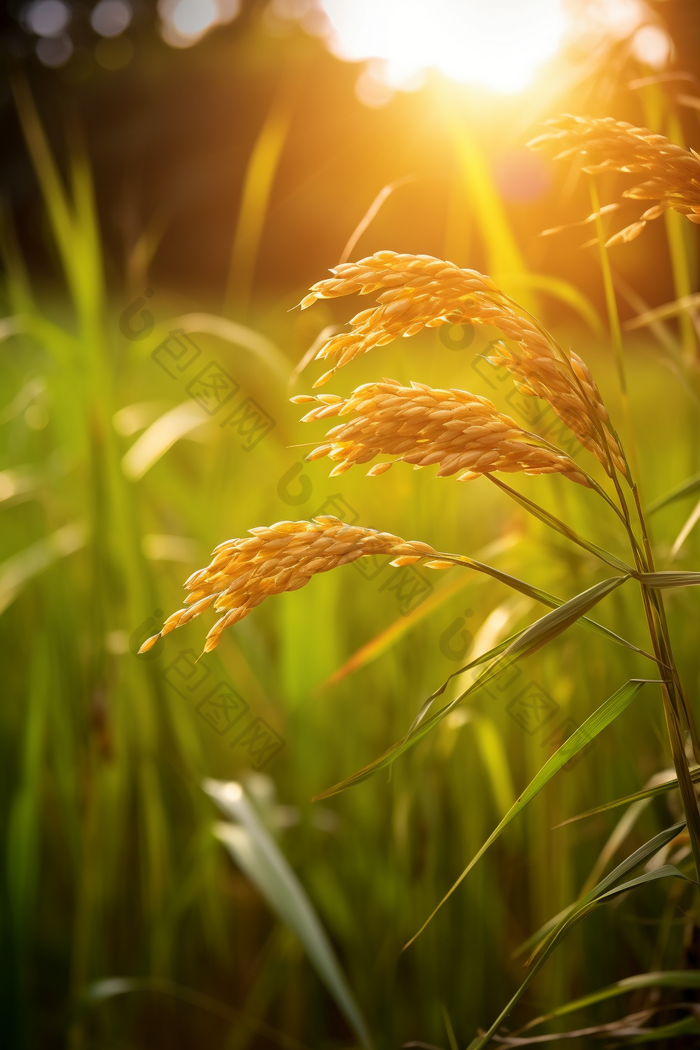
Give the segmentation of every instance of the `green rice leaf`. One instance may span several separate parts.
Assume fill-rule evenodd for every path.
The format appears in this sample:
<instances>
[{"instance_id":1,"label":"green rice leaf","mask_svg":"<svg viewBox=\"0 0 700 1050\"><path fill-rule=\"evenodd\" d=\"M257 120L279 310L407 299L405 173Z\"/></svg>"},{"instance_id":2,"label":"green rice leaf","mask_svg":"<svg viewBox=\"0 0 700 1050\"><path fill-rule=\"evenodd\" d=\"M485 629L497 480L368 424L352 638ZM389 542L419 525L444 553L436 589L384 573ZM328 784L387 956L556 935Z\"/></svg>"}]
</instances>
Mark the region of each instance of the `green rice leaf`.
<instances>
[{"instance_id":1,"label":"green rice leaf","mask_svg":"<svg viewBox=\"0 0 700 1050\"><path fill-rule=\"evenodd\" d=\"M700 572L668 571L661 571L659 572L635 574L635 577L646 586L655 589L678 588L683 587L700 585Z\"/></svg>"},{"instance_id":2,"label":"green rice leaf","mask_svg":"<svg viewBox=\"0 0 700 1050\"><path fill-rule=\"evenodd\" d=\"M211 421L203 410L194 400L188 399L162 415L145 430L134 443L122 459L122 468L126 476L132 480L139 480L173 445L184 437L188 437Z\"/></svg>"},{"instance_id":3,"label":"green rice leaf","mask_svg":"<svg viewBox=\"0 0 700 1050\"><path fill-rule=\"evenodd\" d=\"M276 843L272 838L248 800L241 786L237 783L206 780L203 789L235 823L218 823L213 831L227 848L234 860L258 889L277 916L296 933L316 970L362 1045L368 1049L371 1045L368 1028L352 993L323 926L304 889Z\"/></svg>"},{"instance_id":4,"label":"green rice leaf","mask_svg":"<svg viewBox=\"0 0 700 1050\"><path fill-rule=\"evenodd\" d=\"M645 682L641 681L629 681L600 706L559 748L544 765L523 792L427 919L405 947L413 943L491 845L498 839L505 829L565 764L586 747L613 721L625 710L640 691Z\"/></svg>"},{"instance_id":5,"label":"green rice leaf","mask_svg":"<svg viewBox=\"0 0 700 1050\"><path fill-rule=\"evenodd\" d=\"M680 970L678 971L660 971L638 974L621 980L580 998L571 1001L546 1014L539 1017L528 1023L518 1034L522 1033L549 1021L565 1016L601 1002L635 991L647 988L670 988L683 989L700 988L700 971L690 970Z\"/></svg>"},{"instance_id":6,"label":"green rice leaf","mask_svg":"<svg viewBox=\"0 0 700 1050\"><path fill-rule=\"evenodd\" d=\"M630 575L634 575L633 569L614 555L595 544L582 538L566 525L553 515L490 473L488 479L512 498L531 514L566 538L580 546L610 566Z\"/></svg>"},{"instance_id":7,"label":"green rice leaf","mask_svg":"<svg viewBox=\"0 0 700 1050\"><path fill-rule=\"evenodd\" d=\"M547 614L523 632L504 653L504 658L529 656L543 646L547 644L579 619L592 607L627 580L630 576L618 576L601 581L568 601L558 608Z\"/></svg>"},{"instance_id":8,"label":"green rice leaf","mask_svg":"<svg viewBox=\"0 0 700 1050\"><path fill-rule=\"evenodd\" d=\"M554 827L559 828L564 826L613 809L666 793L678 787L678 779L674 774L666 782L649 787L591 809L567 819ZM700 767L695 767L689 771L694 783L700 783Z\"/></svg>"},{"instance_id":9,"label":"green rice leaf","mask_svg":"<svg viewBox=\"0 0 700 1050\"><path fill-rule=\"evenodd\" d=\"M406 736L386 751L383 755L341 782L314 797L314 801L322 800L358 784L369 778L381 769L390 766L398 757L421 739L451 711L469 695L485 684L506 667L520 659L533 653L563 632L604 597L627 580L627 575L604 580L571 599L513 637L509 644L496 655L494 659L471 685L447 705L424 720L424 715L435 698L443 692L450 678L428 700ZM477 661L454 673L451 678L475 665Z\"/></svg>"},{"instance_id":10,"label":"green rice leaf","mask_svg":"<svg viewBox=\"0 0 700 1050\"><path fill-rule=\"evenodd\" d=\"M682 821L658 833L622 861L592 889L547 922L520 946L513 955L514 958L535 947L568 915L579 906L593 900L598 894L606 892L619 880L647 860L676 837L686 827L686 821Z\"/></svg>"},{"instance_id":11,"label":"green rice leaf","mask_svg":"<svg viewBox=\"0 0 700 1050\"><path fill-rule=\"evenodd\" d=\"M600 338L603 334L603 325L600 315L589 298L585 295L572 283L566 280L546 274L538 274L522 272L514 275L500 276L501 283L516 290L521 287L534 289L548 294L569 306L583 319L594 334Z\"/></svg>"},{"instance_id":12,"label":"green rice leaf","mask_svg":"<svg viewBox=\"0 0 700 1050\"><path fill-rule=\"evenodd\" d=\"M150 353L154 344L166 337L169 331L177 328L188 334L198 333L211 335L234 346L238 346L252 354L265 369L281 383L287 384L292 370L290 361L273 341L255 329L220 316L207 313L192 313L173 318L156 329L146 345Z\"/></svg>"},{"instance_id":13,"label":"green rice leaf","mask_svg":"<svg viewBox=\"0 0 700 1050\"><path fill-rule=\"evenodd\" d=\"M87 530L84 522L76 521L59 529L9 558L0 565L0 614L4 611L16 598L28 582L58 559L69 555L84 547L87 540Z\"/></svg>"},{"instance_id":14,"label":"green rice leaf","mask_svg":"<svg viewBox=\"0 0 700 1050\"><path fill-rule=\"evenodd\" d=\"M609 889L597 888L598 892L592 891L595 895L578 902L574 909L559 923L520 987L507 1005L489 1029L483 1036L475 1038L469 1045L468 1050L480 1050L488 1044L524 993L536 974L549 956L568 933L572 927L603 904L617 896L651 883L671 877L693 882L672 865L666 865L658 869L645 873L638 877Z\"/></svg>"},{"instance_id":15,"label":"green rice leaf","mask_svg":"<svg viewBox=\"0 0 700 1050\"><path fill-rule=\"evenodd\" d=\"M651 515L666 506L678 500L690 495L700 490L700 472L690 477L663 496L659 498L650 504L647 510L647 514Z\"/></svg>"}]
</instances>

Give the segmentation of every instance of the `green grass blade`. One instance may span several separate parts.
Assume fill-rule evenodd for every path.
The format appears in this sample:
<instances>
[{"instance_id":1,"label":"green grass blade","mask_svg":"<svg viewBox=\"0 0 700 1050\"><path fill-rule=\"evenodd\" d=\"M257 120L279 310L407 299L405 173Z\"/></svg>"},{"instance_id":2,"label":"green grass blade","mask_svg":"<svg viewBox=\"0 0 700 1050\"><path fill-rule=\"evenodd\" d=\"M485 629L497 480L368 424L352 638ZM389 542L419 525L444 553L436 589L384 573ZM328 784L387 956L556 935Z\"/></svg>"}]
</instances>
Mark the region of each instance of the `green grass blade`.
<instances>
[{"instance_id":1,"label":"green grass blade","mask_svg":"<svg viewBox=\"0 0 700 1050\"><path fill-rule=\"evenodd\" d=\"M449 584L444 586L422 602L412 611L405 615L400 615L394 622L357 650L345 663L313 690L314 694L322 692L339 682L352 673L366 666L385 652L411 630L415 624L437 609L471 582L469 579L455 579ZM509 535L489 544L479 552L483 556L499 554L513 546L517 540L516 535Z\"/></svg>"},{"instance_id":2,"label":"green grass blade","mask_svg":"<svg viewBox=\"0 0 700 1050\"><path fill-rule=\"evenodd\" d=\"M75 274L72 262L72 251L75 231L73 218L65 187L46 138L28 85L24 77L15 77L12 82L12 89L20 123L41 189L56 242L66 274L73 287Z\"/></svg>"},{"instance_id":3,"label":"green grass blade","mask_svg":"<svg viewBox=\"0 0 700 1050\"><path fill-rule=\"evenodd\" d=\"M687 228L687 221L684 216L672 209L668 209L664 215L676 299L685 300L697 289L693 287L695 276L693 272L697 261L693 256L693 241ZM684 311L680 317L680 330L683 353L687 363L691 368L696 364L697 338L691 314ZM669 107L667 134L671 141L683 148L687 148L681 122L674 107Z\"/></svg>"},{"instance_id":4,"label":"green grass blade","mask_svg":"<svg viewBox=\"0 0 700 1050\"><path fill-rule=\"evenodd\" d=\"M534 652L564 631L609 593L626 581L630 577L613 577L595 585L544 616L534 624L517 634L473 683L456 698L429 718L423 721L424 712L434 699L444 691L447 681L429 699L406 736L386 751L383 755L344 780L314 797L314 801L322 800L358 784L369 778L381 769L390 766L398 757L415 744L469 695L485 684L506 666ZM469 670L470 664L461 670ZM462 672L453 672L452 677Z\"/></svg>"},{"instance_id":5,"label":"green grass blade","mask_svg":"<svg viewBox=\"0 0 700 1050\"><path fill-rule=\"evenodd\" d=\"M640 681L629 681L598 708L560 747L545 764L523 792L427 919L405 947L413 943L487 850L500 836L506 828L567 762L587 746L613 721L628 707L645 683Z\"/></svg>"},{"instance_id":6,"label":"green grass blade","mask_svg":"<svg viewBox=\"0 0 700 1050\"><path fill-rule=\"evenodd\" d=\"M566 602L537 621L523 632L504 653L504 658L529 656L543 646L547 644L579 619L590 609L627 580L628 576L609 578L600 582Z\"/></svg>"},{"instance_id":7,"label":"green grass blade","mask_svg":"<svg viewBox=\"0 0 700 1050\"><path fill-rule=\"evenodd\" d=\"M314 694L318 694L337 684L349 675L365 667L387 651L403 637L420 621L440 607L470 583L470 579L456 578L421 603L411 612L404 616L400 615L394 622L361 647L322 683L313 690Z\"/></svg>"},{"instance_id":8,"label":"green grass blade","mask_svg":"<svg viewBox=\"0 0 700 1050\"><path fill-rule=\"evenodd\" d=\"M677 555L700 518L700 501L698 501L684 523L671 548L670 557L672 561Z\"/></svg>"},{"instance_id":9,"label":"green grass blade","mask_svg":"<svg viewBox=\"0 0 700 1050\"><path fill-rule=\"evenodd\" d=\"M600 894L607 892L618 881L652 856L676 837L686 826L686 821L682 821L658 833L622 861L592 889L566 908L558 915L546 923L518 948L514 955L517 956L539 944L569 915L577 908L590 902ZM528 966L536 954L533 953L528 962Z\"/></svg>"},{"instance_id":10,"label":"green grass blade","mask_svg":"<svg viewBox=\"0 0 700 1050\"><path fill-rule=\"evenodd\" d=\"M656 308L650 309L626 322L624 326L625 330L632 330L651 325L655 322L677 316L696 309L700 306L700 293L695 293L680 298Z\"/></svg>"},{"instance_id":11,"label":"green grass blade","mask_svg":"<svg viewBox=\"0 0 700 1050\"><path fill-rule=\"evenodd\" d=\"M531 1021L516 1033L519 1035L540 1025L616 997L646 988L668 988L683 989L700 988L700 971L681 970L679 971L661 971L638 974L621 980L580 998L571 1001Z\"/></svg>"},{"instance_id":12,"label":"green grass blade","mask_svg":"<svg viewBox=\"0 0 700 1050\"><path fill-rule=\"evenodd\" d=\"M47 735L47 714L51 688L50 682L51 674L46 638L42 635L35 640L32 652L32 664L27 696L20 783L10 804L7 831L6 875L11 917L19 942L26 942L28 925L35 907L41 867L41 802L45 776Z\"/></svg>"},{"instance_id":13,"label":"green grass blade","mask_svg":"<svg viewBox=\"0 0 700 1050\"><path fill-rule=\"evenodd\" d=\"M456 113L453 100L446 98L446 114L458 164L466 184L467 191L485 248L487 261L487 271L508 294L511 287L508 281L527 272L527 267L512 230L505 210L488 168L483 152L470 131L467 122ZM520 296L521 305L532 313L537 309L536 299L530 294Z\"/></svg>"},{"instance_id":14,"label":"green grass blade","mask_svg":"<svg viewBox=\"0 0 700 1050\"><path fill-rule=\"evenodd\" d=\"M0 565L0 614L4 611L17 597L28 582L59 558L68 556L85 546L87 539L86 529L83 522L77 521L62 527L50 535L12 556Z\"/></svg>"},{"instance_id":15,"label":"green grass blade","mask_svg":"<svg viewBox=\"0 0 700 1050\"><path fill-rule=\"evenodd\" d=\"M600 260L603 277L604 290L610 328L610 334L614 349L623 401L626 406L627 388L621 330L613 280L607 250L600 212L600 206L596 184L594 178L589 178L589 185L591 200L595 217L595 226L599 244Z\"/></svg>"},{"instance_id":16,"label":"green grass blade","mask_svg":"<svg viewBox=\"0 0 700 1050\"><path fill-rule=\"evenodd\" d=\"M516 799L507 756L500 733L492 719L487 716L474 713L471 720L482 760L489 777L496 807L498 814L506 814L515 803Z\"/></svg>"},{"instance_id":17,"label":"green grass blade","mask_svg":"<svg viewBox=\"0 0 700 1050\"><path fill-rule=\"evenodd\" d=\"M249 351L266 370L278 381L284 385L288 382L291 372L291 363L277 345L269 338L253 328L214 314L200 312L182 315L158 325L145 345L149 352L173 330L180 330L187 334L201 333L213 336L233 345Z\"/></svg>"},{"instance_id":18,"label":"green grass blade","mask_svg":"<svg viewBox=\"0 0 700 1050\"><path fill-rule=\"evenodd\" d=\"M625 573L633 574L634 570L628 565L609 552L577 535L573 530L547 511L493 475L489 474L489 480L512 498L531 514L566 538L580 546L607 564Z\"/></svg>"},{"instance_id":19,"label":"green grass blade","mask_svg":"<svg viewBox=\"0 0 700 1050\"><path fill-rule=\"evenodd\" d=\"M678 787L677 777L673 774L666 782L648 787L639 791L596 807L568 819L555 826L555 829L622 806L628 805L666 793ZM700 783L700 768L690 769L690 774L694 783Z\"/></svg>"},{"instance_id":20,"label":"green grass blade","mask_svg":"<svg viewBox=\"0 0 700 1050\"><path fill-rule=\"evenodd\" d=\"M680 1020L647 1031L642 1034L626 1039L625 1045L637 1045L671 1039L679 1036L700 1034L700 1025L694 1016L688 1016Z\"/></svg>"},{"instance_id":21,"label":"green grass blade","mask_svg":"<svg viewBox=\"0 0 700 1050\"><path fill-rule=\"evenodd\" d=\"M683 587L700 585L700 572L686 571L658 571L660 572L644 573L635 574L635 576L642 584L653 589L679 588Z\"/></svg>"},{"instance_id":22,"label":"green grass blade","mask_svg":"<svg viewBox=\"0 0 700 1050\"><path fill-rule=\"evenodd\" d=\"M363 1046L369 1048L371 1044L368 1028L344 975L325 931L305 891L282 853L259 818L238 783L206 780L203 788L227 815L237 823L219 823L214 832L225 845L236 862L257 887L273 910L298 936L318 974Z\"/></svg>"},{"instance_id":23,"label":"green grass blade","mask_svg":"<svg viewBox=\"0 0 700 1050\"><path fill-rule=\"evenodd\" d=\"M256 262L273 184L287 136L300 85L285 79L279 86L269 111L255 143L247 164L231 258L226 293L226 306L234 305L244 313L248 306Z\"/></svg>"},{"instance_id":24,"label":"green grass blade","mask_svg":"<svg viewBox=\"0 0 700 1050\"><path fill-rule=\"evenodd\" d=\"M571 928L596 909L615 897L645 885L671 877L693 882L672 865L666 865L658 869L652 871L600 893L591 899L579 902L575 910L560 923L515 994L484 1036L476 1038L469 1044L468 1050L479 1050L489 1044L501 1025L509 1015L549 956L568 933Z\"/></svg>"},{"instance_id":25,"label":"green grass blade","mask_svg":"<svg viewBox=\"0 0 700 1050\"><path fill-rule=\"evenodd\" d=\"M162 415L141 434L122 459L122 469L128 478L135 481L143 477L151 467L156 464L175 443L206 425L210 420L203 409L194 400L188 399Z\"/></svg>"},{"instance_id":26,"label":"green grass blade","mask_svg":"<svg viewBox=\"0 0 700 1050\"><path fill-rule=\"evenodd\" d=\"M647 510L647 514L651 515L666 506L678 500L695 493L700 489L700 472L687 479L681 483L665 495L650 504Z\"/></svg>"}]
</instances>

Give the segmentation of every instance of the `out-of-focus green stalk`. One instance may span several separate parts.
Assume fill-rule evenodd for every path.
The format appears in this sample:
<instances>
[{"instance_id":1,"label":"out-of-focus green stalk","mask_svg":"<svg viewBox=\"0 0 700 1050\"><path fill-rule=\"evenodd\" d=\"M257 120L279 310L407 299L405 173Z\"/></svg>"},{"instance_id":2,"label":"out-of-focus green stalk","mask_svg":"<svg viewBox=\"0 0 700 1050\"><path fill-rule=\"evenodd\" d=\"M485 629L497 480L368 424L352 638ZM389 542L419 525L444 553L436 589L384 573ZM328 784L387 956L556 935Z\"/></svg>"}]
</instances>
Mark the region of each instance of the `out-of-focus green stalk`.
<instances>
[{"instance_id":1,"label":"out-of-focus green stalk","mask_svg":"<svg viewBox=\"0 0 700 1050\"><path fill-rule=\"evenodd\" d=\"M443 98L443 113L471 208L471 215L479 230L486 254L488 273L508 294L516 294L520 305L532 313L537 313L538 306L537 299L533 292L524 288L521 283L516 286L510 283L509 278L528 273L528 269L512 230L504 207L488 167L485 156L469 128L466 119L459 113L455 96L447 90Z\"/></svg>"},{"instance_id":2,"label":"out-of-focus green stalk","mask_svg":"<svg viewBox=\"0 0 700 1050\"><path fill-rule=\"evenodd\" d=\"M275 176L286 140L300 88L300 81L285 77L279 86L267 116L250 155L246 169L226 288L224 312L234 309L243 319L248 308L256 261Z\"/></svg>"},{"instance_id":3,"label":"out-of-focus green stalk","mask_svg":"<svg viewBox=\"0 0 700 1050\"><path fill-rule=\"evenodd\" d=\"M691 273L690 256L691 247L688 236L688 223L686 218L674 210L667 210L664 217L670 254L675 295L677 299L690 295L694 291ZM688 366L696 365L698 358L698 339L692 317L685 310L679 318L682 348L685 361ZM670 107L667 119L668 136L672 142L685 148L686 144L681 124L676 109Z\"/></svg>"}]
</instances>

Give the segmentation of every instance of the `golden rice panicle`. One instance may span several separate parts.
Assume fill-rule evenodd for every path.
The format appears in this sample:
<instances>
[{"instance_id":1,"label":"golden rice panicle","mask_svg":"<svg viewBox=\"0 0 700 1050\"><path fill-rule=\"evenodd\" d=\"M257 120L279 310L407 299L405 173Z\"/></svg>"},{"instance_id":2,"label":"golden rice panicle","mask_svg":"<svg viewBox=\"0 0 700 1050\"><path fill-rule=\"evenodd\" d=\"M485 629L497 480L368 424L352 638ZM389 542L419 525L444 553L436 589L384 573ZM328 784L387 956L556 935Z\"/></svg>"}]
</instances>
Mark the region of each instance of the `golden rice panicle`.
<instances>
[{"instance_id":1,"label":"golden rice panicle","mask_svg":"<svg viewBox=\"0 0 700 1050\"><path fill-rule=\"evenodd\" d=\"M608 240L608 245L631 241L640 234L647 222L657 218L669 208L679 212L695 223L700 223L700 156L673 143L668 139L647 129L609 118L591 118L565 114L545 122L550 130L528 143L529 147L556 153L555 160L578 154L585 156L586 164L583 170L592 174L609 171L646 175L645 181L624 191L623 197L658 202L643 213L639 220L631 224Z\"/></svg>"},{"instance_id":2,"label":"golden rice panicle","mask_svg":"<svg viewBox=\"0 0 700 1050\"><path fill-rule=\"evenodd\" d=\"M314 386L320 386L329 379L335 369L348 363L356 356L376 346L385 345L399 336L412 336L427 327L456 322L450 315L463 311L465 298L477 293L498 292L492 280L476 271L458 268L455 264L425 255L398 254L391 251L381 251L354 263L342 264L331 270L334 277L316 283L300 304L303 310L321 298L333 298L346 295L376 293L379 306L362 311L351 320L352 331L334 336L318 351L317 358L335 360L334 368L319 379Z\"/></svg>"},{"instance_id":3,"label":"golden rice panicle","mask_svg":"<svg viewBox=\"0 0 700 1050\"><path fill-rule=\"evenodd\" d=\"M347 400L322 394L316 399L317 405L302 420L307 422L357 413L354 417L328 430L324 443L312 451L306 459L313 460L327 456L337 464L331 472L331 477L342 474L356 464L365 464L380 455L389 455L417 467L437 464L440 478L461 472L458 481L470 480L494 471L540 474L559 473L587 487L589 483L574 461L565 453L545 447L507 415L498 412L488 399L457 389L436 389L414 382L409 387L388 379L382 382L366 384L356 389ZM376 464L368 472L369 477L384 473L393 463ZM309 399L302 397L291 400L301 404Z\"/></svg>"},{"instance_id":4,"label":"golden rice panicle","mask_svg":"<svg viewBox=\"0 0 700 1050\"><path fill-rule=\"evenodd\" d=\"M373 347L383 345L400 336L412 336L424 328L457 323L495 327L519 346L517 352L504 347L498 359L519 379L522 391L546 399L581 444L596 456L609 474L613 470L611 462L624 473L624 459L598 392L589 374L587 385L581 383L571 357L535 319L499 290L490 277L429 256L401 255L386 250L354 263L343 264L332 271L336 276L316 284L301 305L307 307L319 298L376 292L379 305L361 312L350 321L352 331L334 335L320 350L316 358L335 360L334 367L315 382L315 388L325 384L335 370Z\"/></svg>"},{"instance_id":5,"label":"golden rice panicle","mask_svg":"<svg viewBox=\"0 0 700 1050\"><path fill-rule=\"evenodd\" d=\"M249 530L249 537L226 541L215 548L211 564L191 575L184 585L189 593L184 607L169 616L160 632L145 641L138 652L147 652L158 639L195 618L211 606L221 615L207 635L204 651L208 652L216 647L224 630L245 617L268 596L301 588L315 575L354 561L363 556L382 554L394 556L393 564L404 565L423 559L435 559L436 553L431 546L418 541L406 541L392 534L347 524L332 516L319 516L309 521L282 521L272 525ZM448 567L448 562L426 561L427 566L434 568Z\"/></svg>"},{"instance_id":6,"label":"golden rice panicle","mask_svg":"<svg viewBox=\"0 0 700 1050\"><path fill-rule=\"evenodd\" d=\"M512 350L503 343L494 344L488 359L492 364L505 367L516 377L518 390L526 395L539 397L549 402L557 415L585 448L596 456L608 474L612 473L610 462L622 473L626 475L626 464L622 450L612 427L599 390L588 368L579 356L572 352L568 357L571 376L551 367L550 362L543 358L534 361L527 356Z\"/></svg>"}]
</instances>

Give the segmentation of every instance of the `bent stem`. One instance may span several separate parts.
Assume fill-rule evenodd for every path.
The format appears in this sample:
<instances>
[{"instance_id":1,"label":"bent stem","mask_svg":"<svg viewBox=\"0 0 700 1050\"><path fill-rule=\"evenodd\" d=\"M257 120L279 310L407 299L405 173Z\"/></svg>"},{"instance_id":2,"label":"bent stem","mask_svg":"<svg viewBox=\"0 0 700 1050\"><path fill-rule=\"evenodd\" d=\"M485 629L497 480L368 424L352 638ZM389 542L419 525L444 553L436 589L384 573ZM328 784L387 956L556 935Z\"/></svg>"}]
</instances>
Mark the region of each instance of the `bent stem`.
<instances>
[{"instance_id":1,"label":"bent stem","mask_svg":"<svg viewBox=\"0 0 700 1050\"><path fill-rule=\"evenodd\" d=\"M700 882L700 814L683 741L682 718L689 732L695 759L700 764L700 748L692 714L680 681L672 650L662 597L640 582L643 603L654 654L662 683L662 694L667 730L687 824L697 877ZM635 483L632 477L628 478L639 519L643 546L641 547L633 529L628 506L616 472L613 468L611 473L622 512L622 517L638 573L654 571L653 554ZM563 535L603 561L619 569L625 567L623 562L580 537L560 521L492 475L487 473L488 479L531 513Z\"/></svg>"},{"instance_id":2,"label":"bent stem","mask_svg":"<svg viewBox=\"0 0 700 1050\"><path fill-rule=\"evenodd\" d=\"M696 879L700 882L700 815L682 734L681 711L689 734L696 763L700 752L700 747L691 709L681 684L672 649L662 595L652 591L640 580L641 592L650 635L660 672L660 677L665 678L662 689L662 696L667 729L689 835L696 873ZM650 572L654 571L653 553L636 483L630 477L630 486L632 491L643 540L645 556L641 558L642 563L647 565ZM636 541L630 525L628 531L631 545L637 559ZM671 679L666 678L663 673L662 665L671 669Z\"/></svg>"}]
</instances>

